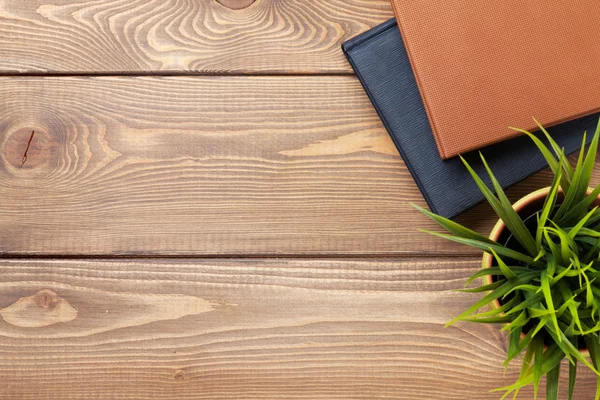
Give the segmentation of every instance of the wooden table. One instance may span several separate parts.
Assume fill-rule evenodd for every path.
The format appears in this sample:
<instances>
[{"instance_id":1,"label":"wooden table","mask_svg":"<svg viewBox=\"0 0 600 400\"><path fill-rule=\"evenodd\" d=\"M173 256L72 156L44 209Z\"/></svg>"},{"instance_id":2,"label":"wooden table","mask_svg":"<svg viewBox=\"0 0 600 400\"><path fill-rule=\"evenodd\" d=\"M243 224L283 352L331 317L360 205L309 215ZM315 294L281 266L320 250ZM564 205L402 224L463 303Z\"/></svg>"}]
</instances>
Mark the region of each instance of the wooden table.
<instances>
[{"instance_id":1,"label":"wooden table","mask_svg":"<svg viewBox=\"0 0 600 400\"><path fill-rule=\"evenodd\" d=\"M442 327L477 297L454 292L479 265L479 253L417 232L417 228L437 228L408 205L425 203L341 51L340 43L392 17L387 0L2 0L0 10L0 399L498 399L488 390L515 381L519 363L502 375L507 342L497 326L461 325ZM495 221L489 208L482 205L461 216L458 221L486 233ZM512 200L550 182L547 170L510 190ZM595 377L581 368L577 399L592 399ZM593 181L600 181L599 167Z\"/></svg>"}]
</instances>

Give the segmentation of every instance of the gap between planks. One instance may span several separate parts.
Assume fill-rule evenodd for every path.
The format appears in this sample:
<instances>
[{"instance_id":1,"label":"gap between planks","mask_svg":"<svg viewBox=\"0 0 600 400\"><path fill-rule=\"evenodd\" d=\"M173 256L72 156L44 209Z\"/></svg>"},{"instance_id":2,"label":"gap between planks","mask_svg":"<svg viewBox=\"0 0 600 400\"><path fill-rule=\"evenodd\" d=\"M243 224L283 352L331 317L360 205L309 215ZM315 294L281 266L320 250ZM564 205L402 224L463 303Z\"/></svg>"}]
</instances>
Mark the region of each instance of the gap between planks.
<instances>
[{"instance_id":1,"label":"gap between planks","mask_svg":"<svg viewBox=\"0 0 600 400\"><path fill-rule=\"evenodd\" d=\"M234 71L225 73L221 72L199 71L201 72L189 71L158 71L148 72L128 71L98 72L91 71L83 72L73 72L69 71L59 72L0 72L0 77L13 77L17 78L24 77L123 77L312 77L334 77L355 76L354 72L346 71L303 72L247 72L240 72Z\"/></svg>"},{"instance_id":2,"label":"gap between planks","mask_svg":"<svg viewBox=\"0 0 600 400\"><path fill-rule=\"evenodd\" d=\"M80 260L99 261L122 260L191 260L195 261L212 260L323 260L340 260L349 261L353 260L368 261L403 261L420 259L425 260L464 260L469 261L478 260L482 257L467 253L454 253L443 255L436 253L415 253L399 254L395 253L383 254L370 253L358 254L223 254L205 255L201 254L195 255L191 254L175 255L156 255L140 253L136 254L116 254L110 255L96 254L7 254L0 253L0 262L14 260Z\"/></svg>"}]
</instances>

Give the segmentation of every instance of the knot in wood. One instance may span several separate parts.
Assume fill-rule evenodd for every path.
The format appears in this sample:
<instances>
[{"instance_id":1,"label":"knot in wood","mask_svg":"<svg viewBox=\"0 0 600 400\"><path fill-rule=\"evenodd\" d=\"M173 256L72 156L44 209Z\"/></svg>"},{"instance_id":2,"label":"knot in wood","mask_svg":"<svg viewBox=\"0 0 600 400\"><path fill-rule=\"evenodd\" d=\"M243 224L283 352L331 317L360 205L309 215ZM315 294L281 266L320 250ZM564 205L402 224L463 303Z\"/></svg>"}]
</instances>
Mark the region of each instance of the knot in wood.
<instances>
[{"instance_id":1,"label":"knot in wood","mask_svg":"<svg viewBox=\"0 0 600 400\"><path fill-rule=\"evenodd\" d=\"M185 375L184 371L180 370L176 371L174 378L176 381L183 381L185 379Z\"/></svg>"},{"instance_id":2,"label":"knot in wood","mask_svg":"<svg viewBox=\"0 0 600 400\"><path fill-rule=\"evenodd\" d=\"M64 156L59 140L43 128L30 126L20 126L9 131L0 143L0 158L13 171L20 171L31 176L30 172L41 173L50 173L55 166L60 164L61 160Z\"/></svg>"},{"instance_id":3,"label":"knot in wood","mask_svg":"<svg viewBox=\"0 0 600 400\"><path fill-rule=\"evenodd\" d=\"M14 303L0 311L0 316L9 324L22 328L39 328L48 326L59 323L65 323L76 319L78 311L66 300L53 291L49 290L42 290L30 296L21 298Z\"/></svg>"},{"instance_id":4,"label":"knot in wood","mask_svg":"<svg viewBox=\"0 0 600 400\"><path fill-rule=\"evenodd\" d=\"M58 295L54 292L50 290L42 290L36 294L37 301L39 305L43 308L54 308L58 303L59 299Z\"/></svg>"}]
</instances>

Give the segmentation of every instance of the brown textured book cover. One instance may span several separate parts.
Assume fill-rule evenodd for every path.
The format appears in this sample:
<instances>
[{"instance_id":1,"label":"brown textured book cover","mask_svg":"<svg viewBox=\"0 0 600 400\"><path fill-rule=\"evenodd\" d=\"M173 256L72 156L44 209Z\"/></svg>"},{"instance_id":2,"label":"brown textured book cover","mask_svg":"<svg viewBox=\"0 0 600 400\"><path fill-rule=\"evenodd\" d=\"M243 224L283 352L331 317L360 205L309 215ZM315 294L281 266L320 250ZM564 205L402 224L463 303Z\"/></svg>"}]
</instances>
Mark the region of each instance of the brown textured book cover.
<instances>
[{"instance_id":1,"label":"brown textured book cover","mask_svg":"<svg viewBox=\"0 0 600 400\"><path fill-rule=\"evenodd\" d=\"M391 0L437 143L441 157L445 159L519 135L508 126L534 129L533 115L547 127L592 113L600 110L600 0Z\"/></svg>"}]
</instances>

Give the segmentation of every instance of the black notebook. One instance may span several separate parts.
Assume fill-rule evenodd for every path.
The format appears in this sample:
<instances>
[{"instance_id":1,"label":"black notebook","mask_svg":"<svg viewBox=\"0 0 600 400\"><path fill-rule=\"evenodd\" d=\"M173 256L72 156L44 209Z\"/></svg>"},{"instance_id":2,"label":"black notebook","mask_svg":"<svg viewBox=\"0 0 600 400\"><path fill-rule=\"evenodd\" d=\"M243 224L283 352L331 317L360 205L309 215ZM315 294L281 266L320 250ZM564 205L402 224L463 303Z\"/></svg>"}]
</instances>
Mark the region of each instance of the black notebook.
<instances>
[{"instance_id":1,"label":"black notebook","mask_svg":"<svg viewBox=\"0 0 600 400\"><path fill-rule=\"evenodd\" d=\"M460 159L456 158L443 161L440 157L426 113L396 21L392 19L344 43L342 48L409 170L432 211L447 218L451 218L482 201L484 198ZM546 167L547 163L534 143L525 135L484 148L481 150L496 177L504 188L514 184ZM600 114L595 114L553 127L549 132L567 154L580 148L584 130L589 131L588 140L593 136ZM490 187L492 187L477 151L463 156Z\"/></svg>"}]
</instances>

